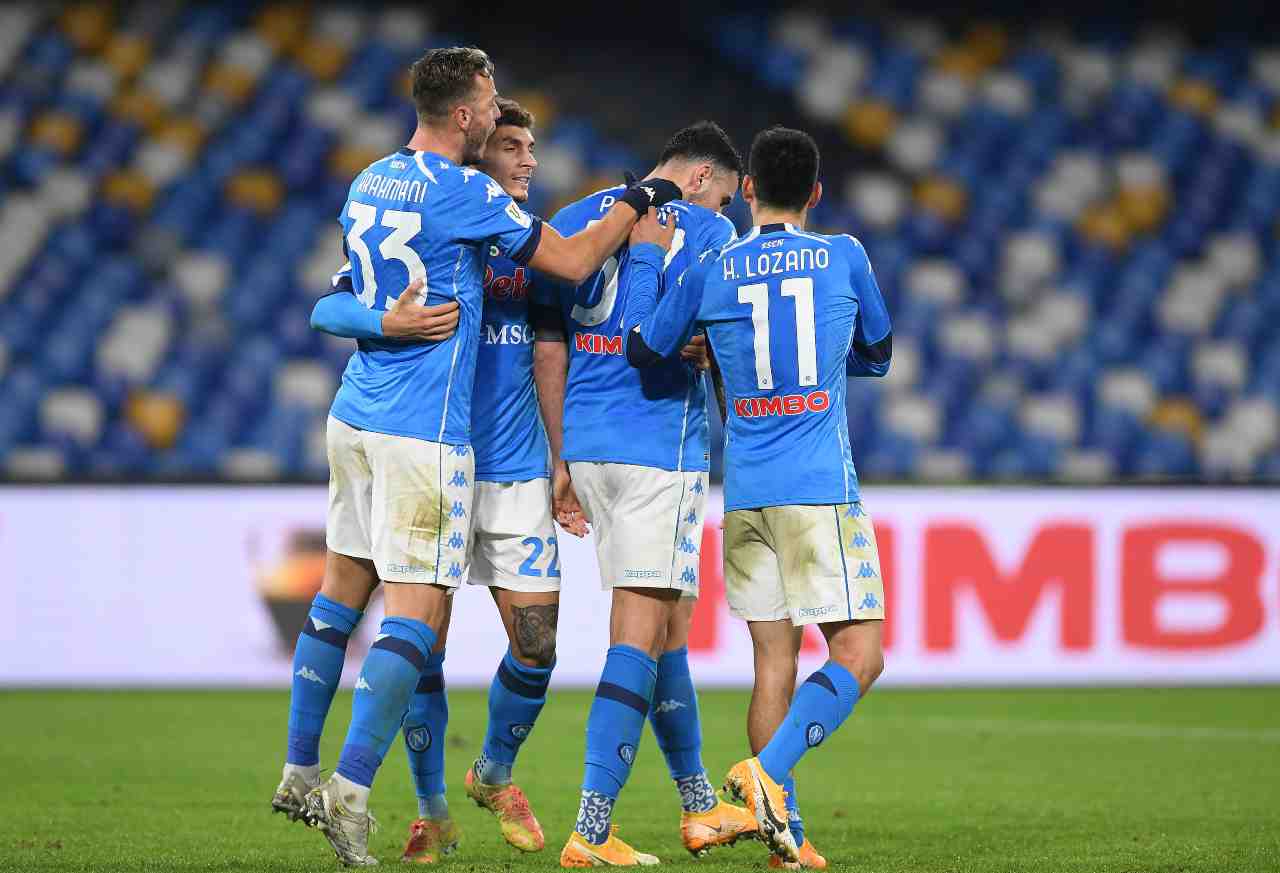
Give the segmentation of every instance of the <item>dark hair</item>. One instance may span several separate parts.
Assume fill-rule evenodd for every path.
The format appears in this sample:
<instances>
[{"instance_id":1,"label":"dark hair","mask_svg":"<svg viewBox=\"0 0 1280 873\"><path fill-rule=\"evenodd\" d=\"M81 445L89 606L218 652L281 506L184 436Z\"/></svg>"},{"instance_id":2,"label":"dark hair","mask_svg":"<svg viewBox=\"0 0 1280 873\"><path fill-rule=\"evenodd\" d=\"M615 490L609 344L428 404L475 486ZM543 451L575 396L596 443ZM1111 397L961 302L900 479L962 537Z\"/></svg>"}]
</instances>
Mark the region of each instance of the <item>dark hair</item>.
<instances>
[{"instance_id":1,"label":"dark hair","mask_svg":"<svg viewBox=\"0 0 1280 873\"><path fill-rule=\"evenodd\" d=\"M529 129L533 128L535 121L534 116L516 101L508 98L498 97L497 104L501 114L497 121L495 126L502 126L507 125Z\"/></svg>"},{"instance_id":2,"label":"dark hair","mask_svg":"<svg viewBox=\"0 0 1280 873\"><path fill-rule=\"evenodd\" d=\"M813 138L803 131L775 126L759 132L752 143L749 161L749 170L758 200L770 206L786 209L804 209L819 177L819 150Z\"/></svg>"},{"instance_id":3,"label":"dark hair","mask_svg":"<svg viewBox=\"0 0 1280 873\"><path fill-rule=\"evenodd\" d=\"M450 47L429 50L411 66L412 94L419 121L425 121L430 118L441 118L449 114L452 109L471 95L477 74L492 79L494 68L492 62L484 51L473 47Z\"/></svg>"},{"instance_id":4,"label":"dark hair","mask_svg":"<svg viewBox=\"0 0 1280 873\"><path fill-rule=\"evenodd\" d=\"M673 159L691 160L706 160L741 177L744 169L741 156L724 130L714 122L705 120L697 122L678 131L667 142L659 159L659 165Z\"/></svg>"}]
</instances>

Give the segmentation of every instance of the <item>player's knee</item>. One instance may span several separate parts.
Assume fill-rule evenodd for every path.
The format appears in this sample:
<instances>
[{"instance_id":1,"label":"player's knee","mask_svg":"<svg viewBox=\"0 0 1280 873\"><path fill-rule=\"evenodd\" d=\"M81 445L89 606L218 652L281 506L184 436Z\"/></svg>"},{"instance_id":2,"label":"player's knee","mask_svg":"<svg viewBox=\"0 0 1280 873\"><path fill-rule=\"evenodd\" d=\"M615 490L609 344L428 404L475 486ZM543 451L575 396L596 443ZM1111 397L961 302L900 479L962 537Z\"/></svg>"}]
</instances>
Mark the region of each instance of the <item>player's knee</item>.
<instances>
[{"instance_id":1,"label":"player's knee","mask_svg":"<svg viewBox=\"0 0 1280 873\"><path fill-rule=\"evenodd\" d=\"M841 633L830 641L830 659L847 670L858 680L861 693L865 694L880 676L884 668L883 650L878 640L851 638Z\"/></svg>"},{"instance_id":2,"label":"player's knee","mask_svg":"<svg viewBox=\"0 0 1280 873\"><path fill-rule=\"evenodd\" d=\"M548 604L513 608L512 635L511 641L513 653L517 659L528 666L542 668L550 667L554 663L556 651L556 630L558 618L558 604Z\"/></svg>"}]
</instances>

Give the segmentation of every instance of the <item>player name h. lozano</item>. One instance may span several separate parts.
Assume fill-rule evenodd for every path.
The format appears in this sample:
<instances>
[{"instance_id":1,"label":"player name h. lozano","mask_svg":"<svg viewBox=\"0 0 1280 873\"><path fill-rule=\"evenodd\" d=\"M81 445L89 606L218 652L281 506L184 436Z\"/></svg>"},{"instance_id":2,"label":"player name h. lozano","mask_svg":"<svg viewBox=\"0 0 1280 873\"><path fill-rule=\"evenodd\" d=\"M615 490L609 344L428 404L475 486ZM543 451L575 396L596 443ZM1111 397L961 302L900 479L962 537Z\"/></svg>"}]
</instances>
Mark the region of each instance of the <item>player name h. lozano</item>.
<instances>
[{"instance_id":1,"label":"player name h. lozano","mask_svg":"<svg viewBox=\"0 0 1280 873\"><path fill-rule=\"evenodd\" d=\"M822 412L828 409L830 404L829 394L825 389L804 394L777 395L770 397L734 398L733 408L736 415L741 418L751 418L773 416L793 416L808 413Z\"/></svg>"}]
</instances>

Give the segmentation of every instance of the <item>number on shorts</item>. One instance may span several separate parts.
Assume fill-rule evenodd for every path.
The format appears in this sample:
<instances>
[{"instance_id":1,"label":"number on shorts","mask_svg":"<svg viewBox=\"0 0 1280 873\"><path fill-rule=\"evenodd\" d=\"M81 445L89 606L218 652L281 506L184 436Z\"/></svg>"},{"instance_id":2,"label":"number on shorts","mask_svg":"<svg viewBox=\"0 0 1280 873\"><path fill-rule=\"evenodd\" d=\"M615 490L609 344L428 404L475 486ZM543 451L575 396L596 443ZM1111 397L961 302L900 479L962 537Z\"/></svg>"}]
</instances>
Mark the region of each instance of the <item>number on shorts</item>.
<instances>
[{"instance_id":1,"label":"number on shorts","mask_svg":"<svg viewBox=\"0 0 1280 873\"><path fill-rule=\"evenodd\" d=\"M535 566L544 551L544 540L537 537L527 537L521 541L523 545L531 549L530 555L520 566L519 571L520 575L540 578L545 574ZM545 546L550 552L550 557L545 576L552 578L560 578L561 574L559 566L558 551L558 545L555 537L550 537L545 540Z\"/></svg>"}]
</instances>

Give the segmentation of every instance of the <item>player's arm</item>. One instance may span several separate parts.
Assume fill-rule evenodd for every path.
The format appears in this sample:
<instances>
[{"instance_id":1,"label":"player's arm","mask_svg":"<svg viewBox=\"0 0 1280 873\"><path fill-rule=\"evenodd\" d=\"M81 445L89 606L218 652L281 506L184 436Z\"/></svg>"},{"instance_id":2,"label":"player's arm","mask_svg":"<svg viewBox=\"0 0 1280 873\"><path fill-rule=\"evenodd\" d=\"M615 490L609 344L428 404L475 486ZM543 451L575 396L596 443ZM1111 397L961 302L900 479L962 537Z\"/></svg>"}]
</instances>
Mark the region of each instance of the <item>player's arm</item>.
<instances>
[{"instance_id":1,"label":"player's arm","mask_svg":"<svg viewBox=\"0 0 1280 873\"><path fill-rule=\"evenodd\" d=\"M851 281L860 301L855 329L846 362L846 372L848 376L882 377L889 371L892 352L892 336L890 322L886 307L864 248L849 236L855 252L852 258Z\"/></svg>"},{"instance_id":2,"label":"player's arm","mask_svg":"<svg viewBox=\"0 0 1280 873\"><path fill-rule=\"evenodd\" d=\"M722 373L719 366L708 336L706 346L709 363L708 370L708 375L711 380L720 414L722 423L727 425L727 404Z\"/></svg>"},{"instance_id":3,"label":"player's arm","mask_svg":"<svg viewBox=\"0 0 1280 873\"><path fill-rule=\"evenodd\" d=\"M650 303L656 295L656 282L661 277L663 254L659 245L646 243L632 248L630 294L636 295L635 306L629 304L625 324L633 325L627 334L626 354L630 365L640 368L651 366L674 354L690 341L701 304L706 262L694 266L681 277L676 286L654 304Z\"/></svg>"},{"instance_id":4,"label":"player's arm","mask_svg":"<svg viewBox=\"0 0 1280 873\"><path fill-rule=\"evenodd\" d=\"M553 466L560 464L563 441L563 414L568 364L568 351L562 317L558 309L549 305L531 302L529 309L530 322L534 332L534 376L539 406L550 448Z\"/></svg>"},{"instance_id":5,"label":"player's arm","mask_svg":"<svg viewBox=\"0 0 1280 873\"><path fill-rule=\"evenodd\" d=\"M575 285L585 282L600 269L606 259L624 243L636 222L652 208L681 197L680 188L667 180L650 179L628 188L605 216L572 236L566 237L549 225L544 225L537 248L529 262L530 266Z\"/></svg>"},{"instance_id":6,"label":"player's arm","mask_svg":"<svg viewBox=\"0 0 1280 873\"><path fill-rule=\"evenodd\" d=\"M316 302L310 320L311 328L334 335L356 339L395 338L428 342L438 342L450 338L456 330L459 318L458 303L454 301L430 307L420 306L415 298L423 286L423 280L416 280L406 288L387 311L381 312L364 306L354 295L349 263L333 277L333 291Z\"/></svg>"}]
</instances>

